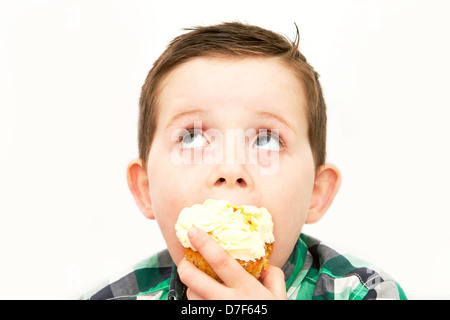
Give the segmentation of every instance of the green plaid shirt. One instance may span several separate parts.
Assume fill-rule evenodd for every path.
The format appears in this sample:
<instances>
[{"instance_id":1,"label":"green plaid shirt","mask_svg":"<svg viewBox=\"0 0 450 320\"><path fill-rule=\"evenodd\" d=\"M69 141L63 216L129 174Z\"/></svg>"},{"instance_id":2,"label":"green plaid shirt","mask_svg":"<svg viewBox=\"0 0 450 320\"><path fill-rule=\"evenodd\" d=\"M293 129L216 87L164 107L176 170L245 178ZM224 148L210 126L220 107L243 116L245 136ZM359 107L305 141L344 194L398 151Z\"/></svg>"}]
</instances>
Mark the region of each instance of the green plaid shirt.
<instances>
[{"instance_id":1,"label":"green plaid shirt","mask_svg":"<svg viewBox=\"0 0 450 320\"><path fill-rule=\"evenodd\" d=\"M305 299L324 300L401 299L406 299L404 291L392 278L382 271L367 263L351 256L340 254L319 241L305 234L301 234L292 253L282 269L285 275L286 288L288 299L293 300ZM124 274L111 281L100 289L84 295L83 299L101 300L130 299L185 299L186 286L179 279L176 268L167 250L165 250L134 266L135 267Z\"/></svg>"}]
</instances>

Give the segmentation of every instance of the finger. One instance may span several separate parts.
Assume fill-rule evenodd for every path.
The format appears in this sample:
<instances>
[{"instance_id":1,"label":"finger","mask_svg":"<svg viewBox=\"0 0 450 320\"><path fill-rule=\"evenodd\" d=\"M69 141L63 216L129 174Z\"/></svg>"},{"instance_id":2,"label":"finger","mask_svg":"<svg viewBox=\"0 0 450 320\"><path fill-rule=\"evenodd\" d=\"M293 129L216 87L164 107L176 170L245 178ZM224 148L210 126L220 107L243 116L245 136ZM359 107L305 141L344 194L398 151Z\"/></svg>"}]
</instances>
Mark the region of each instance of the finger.
<instances>
[{"instance_id":1,"label":"finger","mask_svg":"<svg viewBox=\"0 0 450 320\"><path fill-rule=\"evenodd\" d=\"M206 300L198 294L196 293L198 292L196 292L190 288L188 288L186 294L186 295L189 301L190 300Z\"/></svg>"},{"instance_id":2,"label":"finger","mask_svg":"<svg viewBox=\"0 0 450 320\"><path fill-rule=\"evenodd\" d=\"M255 278L250 276L232 256L228 254L225 250L204 231L198 228L192 228L188 233L190 243L198 250L205 260L209 263L216 273L228 287L237 287L241 285L246 281L251 280L256 280Z\"/></svg>"},{"instance_id":3,"label":"finger","mask_svg":"<svg viewBox=\"0 0 450 320\"><path fill-rule=\"evenodd\" d=\"M286 292L286 287L285 282L284 275L283 271L279 268L269 264L269 265L265 271L264 269L261 273L260 280L263 285L269 290L276 299L283 299L283 300L287 299Z\"/></svg>"},{"instance_id":4,"label":"finger","mask_svg":"<svg viewBox=\"0 0 450 320\"><path fill-rule=\"evenodd\" d=\"M210 299L212 293L216 293L221 291L224 287L218 282L214 279L209 276L205 273L201 271L190 262L184 259L179 262L177 269L178 274L182 282L188 287L190 294L193 299Z\"/></svg>"}]
</instances>

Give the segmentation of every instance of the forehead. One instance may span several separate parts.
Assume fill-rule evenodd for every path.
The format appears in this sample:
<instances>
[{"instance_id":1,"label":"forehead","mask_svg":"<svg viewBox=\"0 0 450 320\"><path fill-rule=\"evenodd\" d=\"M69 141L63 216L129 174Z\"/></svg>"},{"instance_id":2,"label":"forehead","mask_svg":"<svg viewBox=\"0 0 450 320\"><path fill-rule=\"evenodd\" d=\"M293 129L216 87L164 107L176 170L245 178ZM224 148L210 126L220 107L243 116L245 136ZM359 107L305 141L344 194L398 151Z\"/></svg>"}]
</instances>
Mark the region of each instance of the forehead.
<instances>
[{"instance_id":1,"label":"forehead","mask_svg":"<svg viewBox=\"0 0 450 320\"><path fill-rule=\"evenodd\" d=\"M215 111L225 113L237 112L243 116L245 112L250 116L256 112L271 112L284 117L295 126L306 127L306 100L302 84L294 72L282 62L275 58L258 57L232 58L216 58L202 57L189 60L171 71L163 80L160 87L159 104L159 122L163 125L168 122L173 115L192 109L203 109L208 112L214 113Z\"/></svg>"}]
</instances>

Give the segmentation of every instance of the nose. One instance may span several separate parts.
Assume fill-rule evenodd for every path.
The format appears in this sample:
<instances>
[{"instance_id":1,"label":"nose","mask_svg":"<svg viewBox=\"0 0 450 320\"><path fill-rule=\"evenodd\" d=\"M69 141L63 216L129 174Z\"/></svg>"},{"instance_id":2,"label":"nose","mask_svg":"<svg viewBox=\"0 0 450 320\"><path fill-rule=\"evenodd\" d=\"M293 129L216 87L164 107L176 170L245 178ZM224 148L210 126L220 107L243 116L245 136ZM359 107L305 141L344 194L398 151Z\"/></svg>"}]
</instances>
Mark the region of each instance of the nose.
<instances>
[{"instance_id":1,"label":"nose","mask_svg":"<svg viewBox=\"0 0 450 320\"><path fill-rule=\"evenodd\" d=\"M219 169L213 173L210 185L216 187L236 188L243 189L249 189L253 187L253 183L248 173L247 173L242 165L221 165Z\"/></svg>"},{"instance_id":2,"label":"nose","mask_svg":"<svg viewBox=\"0 0 450 320\"><path fill-rule=\"evenodd\" d=\"M234 184L232 179L228 180L222 177L220 177L215 183L214 185L217 186L225 185L226 186L233 186L233 184L242 188L246 188L247 186L247 185L246 181L242 178L238 178Z\"/></svg>"}]
</instances>

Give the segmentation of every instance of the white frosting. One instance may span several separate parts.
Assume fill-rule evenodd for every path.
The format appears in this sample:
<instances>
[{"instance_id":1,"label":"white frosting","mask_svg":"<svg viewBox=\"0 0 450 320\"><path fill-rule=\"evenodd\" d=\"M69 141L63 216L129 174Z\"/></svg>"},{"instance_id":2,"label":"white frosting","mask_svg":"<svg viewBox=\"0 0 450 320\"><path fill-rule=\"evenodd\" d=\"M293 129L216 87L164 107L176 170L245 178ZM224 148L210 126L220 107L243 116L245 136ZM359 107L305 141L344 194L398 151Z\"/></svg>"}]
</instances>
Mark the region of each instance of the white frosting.
<instances>
[{"instance_id":1,"label":"white frosting","mask_svg":"<svg viewBox=\"0 0 450 320\"><path fill-rule=\"evenodd\" d=\"M177 236L184 247L195 250L189 242L187 234L188 230L194 227L200 228L207 232L234 258L246 261L258 259L265 255L265 244L274 242L272 217L265 207L258 208L254 206L244 206L238 207L231 205L227 200L218 200L208 199L202 204L196 204L190 207L183 208L180 213L175 228Z\"/></svg>"}]
</instances>

